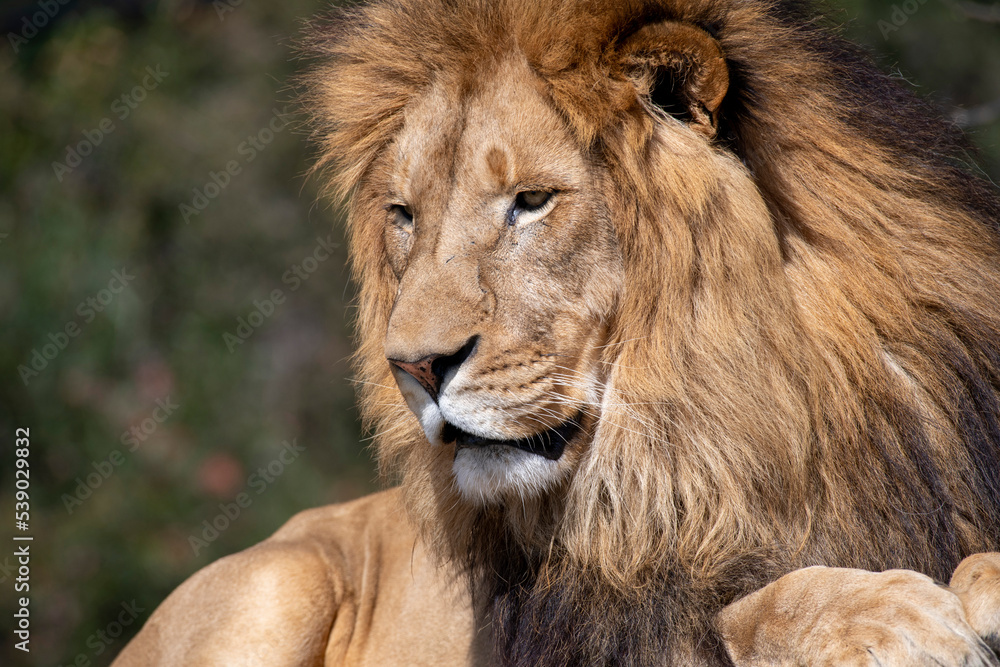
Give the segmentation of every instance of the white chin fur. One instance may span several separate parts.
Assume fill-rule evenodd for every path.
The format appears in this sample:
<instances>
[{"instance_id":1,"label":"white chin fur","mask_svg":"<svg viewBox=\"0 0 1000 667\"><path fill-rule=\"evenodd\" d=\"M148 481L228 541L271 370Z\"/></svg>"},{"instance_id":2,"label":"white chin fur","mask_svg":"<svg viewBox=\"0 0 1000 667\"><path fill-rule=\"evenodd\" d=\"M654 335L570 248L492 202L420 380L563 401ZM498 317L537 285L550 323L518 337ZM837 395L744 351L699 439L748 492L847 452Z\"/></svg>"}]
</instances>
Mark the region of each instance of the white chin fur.
<instances>
[{"instance_id":1,"label":"white chin fur","mask_svg":"<svg viewBox=\"0 0 1000 667\"><path fill-rule=\"evenodd\" d=\"M560 475L560 463L516 448L503 446L458 449L453 465L456 485L463 497L470 502L486 504L512 496L527 498L537 496L549 489Z\"/></svg>"}]
</instances>

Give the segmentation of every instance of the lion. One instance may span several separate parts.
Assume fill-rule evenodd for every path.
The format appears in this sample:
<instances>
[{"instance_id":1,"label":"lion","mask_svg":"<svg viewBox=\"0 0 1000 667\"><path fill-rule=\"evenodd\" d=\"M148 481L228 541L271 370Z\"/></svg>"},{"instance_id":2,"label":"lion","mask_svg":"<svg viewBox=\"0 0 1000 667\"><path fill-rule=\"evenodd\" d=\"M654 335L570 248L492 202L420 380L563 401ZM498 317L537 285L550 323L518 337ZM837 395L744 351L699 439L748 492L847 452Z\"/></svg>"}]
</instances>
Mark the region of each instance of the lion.
<instances>
[{"instance_id":1,"label":"lion","mask_svg":"<svg viewBox=\"0 0 1000 667\"><path fill-rule=\"evenodd\" d=\"M375 434L379 465L400 487L345 505L305 512L264 543L203 569L167 599L115 664L248 664L747 665L902 664L997 665L999 589L1000 485L1000 197L963 167L961 138L922 103L791 3L762 0L464 0L390 0L338 11L313 23L307 49L317 59L306 79L319 160L333 196L350 198L348 230L359 296L357 365L363 414Z\"/></svg>"}]
</instances>

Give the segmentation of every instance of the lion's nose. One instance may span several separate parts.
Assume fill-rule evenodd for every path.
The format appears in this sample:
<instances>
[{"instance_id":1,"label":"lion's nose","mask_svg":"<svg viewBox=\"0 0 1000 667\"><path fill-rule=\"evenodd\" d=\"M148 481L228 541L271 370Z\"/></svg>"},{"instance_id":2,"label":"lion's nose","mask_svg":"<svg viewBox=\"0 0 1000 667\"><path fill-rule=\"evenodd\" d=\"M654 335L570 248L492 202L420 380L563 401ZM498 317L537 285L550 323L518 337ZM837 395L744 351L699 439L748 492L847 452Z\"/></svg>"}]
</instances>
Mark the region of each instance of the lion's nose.
<instances>
[{"instance_id":1,"label":"lion's nose","mask_svg":"<svg viewBox=\"0 0 1000 667\"><path fill-rule=\"evenodd\" d=\"M450 371L459 367L472 355L478 341L478 336L473 336L460 348L456 351L448 354L433 354L425 356L415 361L408 361L390 358L389 362L413 377L426 390L433 400L437 402L441 386Z\"/></svg>"}]
</instances>

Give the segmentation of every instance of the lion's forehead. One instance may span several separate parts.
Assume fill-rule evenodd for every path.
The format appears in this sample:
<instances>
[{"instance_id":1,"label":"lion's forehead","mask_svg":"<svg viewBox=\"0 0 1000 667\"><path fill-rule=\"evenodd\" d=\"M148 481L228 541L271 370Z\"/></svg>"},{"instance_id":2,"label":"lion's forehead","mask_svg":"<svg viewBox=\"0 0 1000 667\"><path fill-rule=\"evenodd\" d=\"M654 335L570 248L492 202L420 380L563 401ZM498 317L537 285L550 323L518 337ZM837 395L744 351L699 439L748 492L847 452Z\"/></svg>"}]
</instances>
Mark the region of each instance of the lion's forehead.
<instances>
[{"instance_id":1,"label":"lion's forehead","mask_svg":"<svg viewBox=\"0 0 1000 667\"><path fill-rule=\"evenodd\" d=\"M523 60L513 54L493 70L486 72L473 85L456 77L442 75L425 91L413 99L404 110L404 122L392 149L391 187L409 199L445 202L464 195L474 201L506 194L519 186L565 189L581 186L586 179L587 165L583 152L544 91L544 83Z\"/></svg>"}]
</instances>

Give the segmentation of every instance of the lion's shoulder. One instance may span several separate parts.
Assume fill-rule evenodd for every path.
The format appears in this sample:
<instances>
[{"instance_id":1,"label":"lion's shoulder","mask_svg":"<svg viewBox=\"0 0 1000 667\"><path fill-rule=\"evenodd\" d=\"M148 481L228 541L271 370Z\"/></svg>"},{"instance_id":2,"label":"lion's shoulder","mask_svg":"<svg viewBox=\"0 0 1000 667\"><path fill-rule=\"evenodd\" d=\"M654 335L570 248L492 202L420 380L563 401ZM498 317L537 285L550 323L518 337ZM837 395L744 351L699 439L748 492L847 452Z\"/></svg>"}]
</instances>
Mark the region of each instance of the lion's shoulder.
<instances>
[{"instance_id":1,"label":"lion's shoulder","mask_svg":"<svg viewBox=\"0 0 1000 667\"><path fill-rule=\"evenodd\" d=\"M366 534L372 538L380 538L386 532L396 538L403 537L401 531L406 531L408 523L402 509L399 488L394 488L366 495L350 501L300 511L287 521L264 543L309 542L322 547L329 541L336 544L345 540L355 543L357 536Z\"/></svg>"},{"instance_id":2,"label":"lion's shoulder","mask_svg":"<svg viewBox=\"0 0 1000 667\"><path fill-rule=\"evenodd\" d=\"M290 665L315 664L462 664L471 660L473 631L469 597L445 568L433 564L405 517L397 490L389 490L346 503L302 511L289 520L272 537L244 551L226 557L198 571L167 598L117 660L116 666L192 664L213 665L253 664Z\"/></svg>"}]
</instances>

